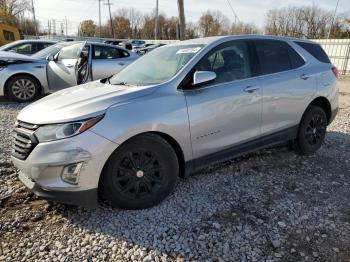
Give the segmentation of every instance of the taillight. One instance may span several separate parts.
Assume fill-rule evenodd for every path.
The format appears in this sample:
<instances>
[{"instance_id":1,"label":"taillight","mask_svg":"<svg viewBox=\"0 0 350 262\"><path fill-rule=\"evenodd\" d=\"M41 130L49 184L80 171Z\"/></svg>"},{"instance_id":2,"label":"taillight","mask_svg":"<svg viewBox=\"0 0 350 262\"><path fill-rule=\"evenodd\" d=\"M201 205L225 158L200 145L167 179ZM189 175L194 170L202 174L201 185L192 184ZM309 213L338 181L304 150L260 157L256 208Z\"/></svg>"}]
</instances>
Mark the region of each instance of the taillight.
<instances>
[{"instance_id":1,"label":"taillight","mask_svg":"<svg viewBox=\"0 0 350 262\"><path fill-rule=\"evenodd\" d=\"M337 68L336 67L332 67L332 71L336 78L340 77L339 76L339 72Z\"/></svg>"}]
</instances>

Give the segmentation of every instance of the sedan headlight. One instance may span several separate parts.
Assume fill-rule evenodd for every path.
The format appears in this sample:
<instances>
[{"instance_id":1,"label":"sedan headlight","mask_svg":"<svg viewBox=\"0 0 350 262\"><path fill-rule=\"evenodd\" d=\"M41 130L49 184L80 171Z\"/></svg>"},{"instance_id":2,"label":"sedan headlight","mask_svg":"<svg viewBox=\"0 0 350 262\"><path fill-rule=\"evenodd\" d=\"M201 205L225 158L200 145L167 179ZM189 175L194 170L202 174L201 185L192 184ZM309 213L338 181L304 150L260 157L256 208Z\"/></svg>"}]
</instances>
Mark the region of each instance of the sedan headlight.
<instances>
[{"instance_id":1,"label":"sedan headlight","mask_svg":"<svg viewBox=\"0 0 350 262\"><path fill-rule=\"evenodd\" d=\"M45 142L57 140L74 136L83 132L87 130L97 123L98 122L104 117L104 115L100 115L100 116L85 120L61 124L45 125L40 127L35 131L35 135L37 138L39 142Z\"/></svg>"}]
</instances>

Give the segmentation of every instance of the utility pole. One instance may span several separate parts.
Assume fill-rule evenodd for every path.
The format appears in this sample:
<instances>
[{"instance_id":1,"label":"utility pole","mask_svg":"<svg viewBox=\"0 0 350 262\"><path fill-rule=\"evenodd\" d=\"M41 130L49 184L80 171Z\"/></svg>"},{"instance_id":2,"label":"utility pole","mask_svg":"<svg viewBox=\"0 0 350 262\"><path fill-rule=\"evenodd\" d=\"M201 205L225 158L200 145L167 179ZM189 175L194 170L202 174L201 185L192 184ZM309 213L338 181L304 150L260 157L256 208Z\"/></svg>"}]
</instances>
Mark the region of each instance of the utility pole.
<instances>
[{"instance_id":1,"label":"utility pole","mask_svg":"<svg viewBox=\"0 0 350 262\"><path fill-rule=\"evenodd\" d=\"M33 0L31 1L32 7L32 11L34 22L35 35L36 37L38 33L37 30L37 26L35 13L34 2Z\"/></svg>"},{"instance_id":2,"label":"utility pole","mask_svg":"<svg viewBox=\"0 0 350 262\"><path fill-rule=\"evenodd\" d=\"M178 0L178 4L179 20L179 38L180 40L184 40L185 38L185 22L184 5L184 1L182 0Z\"/></svg>"},{"instance_id":3,"label":"utility pole","mask_svg":"<svg viewBox=\"0 0 350 262\"><path fill-rule=\"evenodd\" d=\"M329 31L327 37L327 39L329 39L333 25L335 20L336 14L338 8L339 0L337 0L336 6L334 12L331 23Z\"/></svg>"},{"instance_id":4,"label":"utility pole","mask_svg":"<svg viewBox=\"0 0 350 262\"><path fill-rule=\"evenodd\" d=\"M158 38L159 30L159 9L158 0L156 0L156 7L155 22L155 40L159 39Z\"/></svg>"},{"instance_id":5,"label":"utility pole","mask_svg":"<svg viewBox=\"0 0 350 262\"><path fill-rule=\"evenodd\" d=\"M53 24L53 35L57 35L56 32L56 20L54 19L52 20Z\"/></svg>"},{"instance_id":6,"label":"utility pole","mask_svg":"<svg viewBox=\"0 0 350 262\"><path fill-rule=\"evenodd\" d=\"M68 36L68 29L67 31L68 25L67 16L65 16L65 28L66 36Z\"/></svg>"},{"instance_id":7,"label":"utility pole","mask_svg":"<svg viewBox=\"0 0 350 262\"><path fill-rule=\"evenodd\" d=\"M98 0L99 6L98 10L99 8L99 36L101 39L101 0Z\"/></svg>"},{"instance_id":8,"label":"utility pole","mask_svg":"<svg viewBox=\"0 0 350 262\"><path fill-rule=\"evenodd\" d=\"M108 5L109 9L110 23L112 35L113 38L115 38L113 23L111 12L111 5L113 5L113 3L110 3L110 0L108 0L108 3L104 5Z\"/></svg>"},{"instance_id":9,"label":"utility pole","mask_svg":"<svg viewBox=\"0 0 350 262\"><path fill-rule=\"evenodd\" d=\"M48 20L48 31L49 39L51 39L51 20Z\"/></svg>"}]
</instances>

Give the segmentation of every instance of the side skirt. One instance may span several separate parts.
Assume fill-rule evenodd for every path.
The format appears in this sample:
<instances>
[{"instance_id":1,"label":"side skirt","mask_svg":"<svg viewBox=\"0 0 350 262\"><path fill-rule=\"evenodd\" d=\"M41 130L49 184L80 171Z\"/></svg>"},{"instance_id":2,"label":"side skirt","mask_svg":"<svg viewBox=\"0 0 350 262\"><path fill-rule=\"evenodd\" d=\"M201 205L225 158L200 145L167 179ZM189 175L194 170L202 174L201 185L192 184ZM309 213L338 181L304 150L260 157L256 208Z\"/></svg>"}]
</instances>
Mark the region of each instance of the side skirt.
<instances>
[{"instance_id":1,"label":"side skirt","mask_svg":"<svg viewBox=\"0 0 350 262\"><path fill-rule=\"evenodd\" d=\"M215 153L191 160L186 162L186 175L190 174L206 167L213 164L229 160L242 155L261 149L275 145L283 143L296 138L298 130L298 125L279 131L275 133L258 138L226 149Z\"/></svg>"}]
</instances>

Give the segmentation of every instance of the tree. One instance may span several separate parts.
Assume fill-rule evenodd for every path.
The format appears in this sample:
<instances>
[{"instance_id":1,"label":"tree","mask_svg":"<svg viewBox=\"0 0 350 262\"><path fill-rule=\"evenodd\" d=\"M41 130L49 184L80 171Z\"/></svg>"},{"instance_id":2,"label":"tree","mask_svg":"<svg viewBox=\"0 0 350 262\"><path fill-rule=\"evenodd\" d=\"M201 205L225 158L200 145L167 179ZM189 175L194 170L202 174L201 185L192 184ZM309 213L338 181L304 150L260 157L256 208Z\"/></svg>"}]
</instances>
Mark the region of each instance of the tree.
<instances>
[{"instance_id":1,"label":"tree","mask_svg":"<svg viewBox=\"0 0 350 262\"><path fill-rule=\"evenodd\" d=\"M129 38L132 34L132 28L131 28L129 19L123 16L114 16L112 19L113 26L115 31L115 35L119 38Z\"/></svg>"},{"instance_id":2,"label":"tree","mask_svg":"<svg viewBox=\"0 0 350 262\"><path fill-rule=\"evenodd\" d=\"M79 31L81 36L90 37L94 37L95 35L96 29L97 27L93 20L86 20L82 22L81 22L80 26L80 30Z\"/></svg>"},{"instance_id":3,"label":"tree","mask_svg":"<svg viewBox=\"0 0 350 262\"><path fill-rule=\"evenodd\" d=\"M330 12L313 5L314 6L292 7L282 8L269 10L266 15L265 33L275 35L311 38L320 38L327 37L329 31L332 25L331 37L347 37L346 19L341 14L336 18L332 27L333 14Z\"/></svg>"},{"instance_id":4,"label":"tree","mask_svg":"<svg viewBox=\"0 0 350 262\"><path fill-rule=\"evenodd\" d=\"M234 24L231 29L231 34L237 35L240 34L257 34L259 30L258 29L255 24L250 23L238 22L236 25Z\"/></svg>"},{"instance_id":5,"label":"tree","mask_svg":"<svg viewBox=\"0 0 350 262\"><path fill-rule=\"evenodd\" d=\"M200 32L202 36L206 37L208 36L223 35L228 34L230 21L229 20L222 12L218 11L211 11L209 10L201 16L198 23L198 27Z\"/></svg>"}]
</instances>

